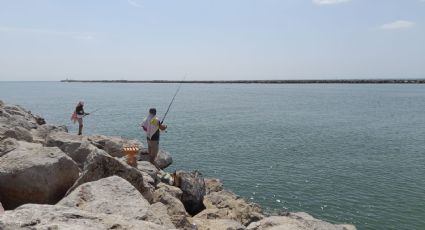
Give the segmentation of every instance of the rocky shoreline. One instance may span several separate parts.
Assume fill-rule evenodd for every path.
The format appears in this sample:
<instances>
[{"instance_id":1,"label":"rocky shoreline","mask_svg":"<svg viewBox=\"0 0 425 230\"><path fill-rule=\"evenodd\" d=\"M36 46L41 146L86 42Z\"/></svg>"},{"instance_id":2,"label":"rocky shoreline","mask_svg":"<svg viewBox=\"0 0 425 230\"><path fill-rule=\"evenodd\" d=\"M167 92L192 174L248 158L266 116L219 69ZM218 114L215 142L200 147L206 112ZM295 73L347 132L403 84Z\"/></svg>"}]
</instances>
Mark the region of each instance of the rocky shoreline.
<instances>
[{"instance_id":1,"label":"rocky shoreline","mask_svg":"<svg viewBox=\"0 0 425 230\"><path fill-rule=\"evenodd\" d=\"M160 170L147 161L146 151L140 141L99 135L93 136L79 136L68 133L66 127L46 124L44 119L19 106L6 104L0 101L0 230L19 229L140 229L163 230L167 229L202 230L275 230L279 229L310 230L352 230L357 228L351 225L336 225L316 219L305 213L285 213L279 216L270 216L264 213L260 207L225 189L218 178L204 178L199 171L187 172L178 170L171 176L162 170L172 163L171 154L161 150L156 160ZM137 167L128 165L122 148L135 145L140 146L141 150L138 155Z\"/></svg>"}]
</instances>

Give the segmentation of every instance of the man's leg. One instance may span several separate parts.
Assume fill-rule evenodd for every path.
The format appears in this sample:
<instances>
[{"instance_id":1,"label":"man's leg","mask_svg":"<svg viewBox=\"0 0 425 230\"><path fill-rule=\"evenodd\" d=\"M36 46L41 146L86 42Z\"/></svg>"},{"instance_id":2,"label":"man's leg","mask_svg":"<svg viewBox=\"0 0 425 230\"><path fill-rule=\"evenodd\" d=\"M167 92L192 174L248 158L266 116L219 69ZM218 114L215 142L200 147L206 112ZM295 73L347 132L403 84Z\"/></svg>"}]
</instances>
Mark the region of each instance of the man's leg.
<instances>
[{"instance_id":1,"label":"man's leg","mask_svg":"<svg viewBox=\"0 0 425 230\"><path fill-rule=\"evenodd\" d=\"M82 118L78 118L79 128L79 130L78 135L82 135L83 123L83 119Z\"/></svg>"},{"instance_id":2,"label":"man's leg","mask_svg":"<svg viewBox=\"0 0 425 230\"><path fill-rule=\"evenodd\" d=\"M148 141L148 149L150 156L150 163L151 163L157 167L158 169L158 167L155 162L155 160L157 156L159 149L159 145L158 141Z\"/></svg>"}]
</instances>

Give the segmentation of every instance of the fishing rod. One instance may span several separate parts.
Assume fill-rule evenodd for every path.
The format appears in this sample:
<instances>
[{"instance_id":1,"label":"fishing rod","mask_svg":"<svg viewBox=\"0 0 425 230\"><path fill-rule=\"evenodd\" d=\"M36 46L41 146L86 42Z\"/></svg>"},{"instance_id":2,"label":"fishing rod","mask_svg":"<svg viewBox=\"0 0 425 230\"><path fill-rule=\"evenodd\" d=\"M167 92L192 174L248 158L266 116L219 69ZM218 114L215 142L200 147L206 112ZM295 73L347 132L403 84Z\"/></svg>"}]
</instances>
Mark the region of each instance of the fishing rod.
<instances>
[{"instance_id":1,"label":"fishing rod","mask_svg":"<svg viewBox=\"0 0 425 230\"><path fill-rule=\"evenodd\" d=\"M100 110L101 110L101 108L97 108L99 109L96 109L88 114L84 115L85 116L90 115Z\"/></svg>"},{"instance_id":2,"label":"fishing rod","mask_svg":"<svg viewBox=\"0 0 425 230\"><path fill-rule=\"evenodd\" d=\"M161 125L164 121L171 107L171 106L173 103L176 96L180 90L181 87L186 77L186 75L180 83L179 86L176 91L169 105L163 118L161 122L160 121Z\"/></svg>"}]
</instances>

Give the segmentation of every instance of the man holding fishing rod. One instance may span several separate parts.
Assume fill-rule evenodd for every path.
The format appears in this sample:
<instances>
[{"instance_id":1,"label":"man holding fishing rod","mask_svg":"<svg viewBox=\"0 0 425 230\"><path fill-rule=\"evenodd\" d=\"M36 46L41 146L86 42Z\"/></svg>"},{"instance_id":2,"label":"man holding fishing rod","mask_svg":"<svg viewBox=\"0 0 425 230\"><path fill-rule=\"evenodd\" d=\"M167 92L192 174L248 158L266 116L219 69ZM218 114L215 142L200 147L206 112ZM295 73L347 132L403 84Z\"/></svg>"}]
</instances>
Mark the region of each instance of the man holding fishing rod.
<instances>
[{"instance_id":1,"label":"man holding fishing rod","mask_svg":"<svg viewBox=\"0 0 425 230\"><path fill-rule=\"evenodd\" d=\"M148 145L148 151L150 158L150 162L158 168L160 168L156 165L155 160L156 159L159 149L159 142L160 130L165 130L167 129L167 125L163 124L164 121L174 101L174 100L181 88L183 81L182 81L176 91L166 111L162 120L162 122L156 115L156 109L154 108L150 108L148 117L144 119L143 123L141 125L144 131L146 132Z\"/></svg>"},{"instance_id":2,"label":"man holding fishing rod","mask_svg":"<svg viewBox=\"0 0 425 230\"><path fill-rule=\"evenodd\" d=\"M167 125L163 124L160 120L156 115L156 109L154 108L150 108L148 117L145 118L141 126L146 133L147 137L148 148L148 152L150 157L150 163L151 163L156 166L155 167L159 168L156 164L155 162L159 149L160 130L164 131L167 127Z\"/></svg>"},{"instance_id":3,"label":"man holding fishing rod","mask_svg":"<svg viewBox=\"0 0 425 230\"><path fill-rule=\"evenodd\" d=\"M83 118L88 115L90 115L90 113L86 113L84 110L84 103L83 101L79 101L73 113L72 114L71 119L75 124L78 120L79 128L78 135L82 135L83 123ZM98 108L97 110L91 112L93 113L99 110Z\"/></svg>"}]
</instances>

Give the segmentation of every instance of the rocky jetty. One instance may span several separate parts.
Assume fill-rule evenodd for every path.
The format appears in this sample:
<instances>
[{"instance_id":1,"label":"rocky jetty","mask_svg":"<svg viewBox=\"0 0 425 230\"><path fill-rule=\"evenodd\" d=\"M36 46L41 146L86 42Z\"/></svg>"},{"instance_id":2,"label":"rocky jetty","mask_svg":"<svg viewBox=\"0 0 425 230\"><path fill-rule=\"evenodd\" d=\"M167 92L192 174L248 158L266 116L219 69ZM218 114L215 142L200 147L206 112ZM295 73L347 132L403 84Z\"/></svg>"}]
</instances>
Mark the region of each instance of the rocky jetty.
<instances>
[{"instance_id":1,"label":"rocky jetty","mask_svg":"<svg viewBox=\"0 0 425 230\"><path fill-rule=\"evenodd\" d=\"M305 213L289 213L279 216L269 216L256 204L249 202L224 188L220 180L215 178L204 178L200 171L187 172L179 170L170 175L162 170L172 163L171 153L160 150L156 162L160 169L149 163L146 151L141 142L118 137L96 136L79 136L68 133L66 127L49 125L42 118L19 106L6 104L0 101L0 230L25 229L138 229L167 230L172 229L197 230L275 230L279 229L310 230L352 230L357 228L351 225L337 225L318 220ZM131 166L127 164L124 147L138 145L141 150L138 156L137 166Z\"/></svg>"}]
</instances>

